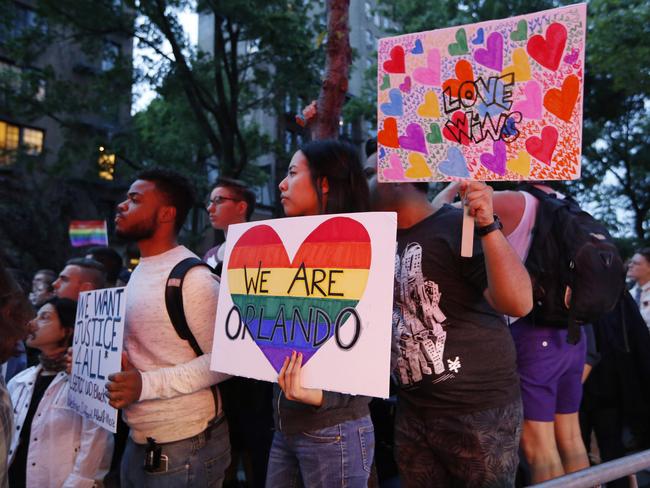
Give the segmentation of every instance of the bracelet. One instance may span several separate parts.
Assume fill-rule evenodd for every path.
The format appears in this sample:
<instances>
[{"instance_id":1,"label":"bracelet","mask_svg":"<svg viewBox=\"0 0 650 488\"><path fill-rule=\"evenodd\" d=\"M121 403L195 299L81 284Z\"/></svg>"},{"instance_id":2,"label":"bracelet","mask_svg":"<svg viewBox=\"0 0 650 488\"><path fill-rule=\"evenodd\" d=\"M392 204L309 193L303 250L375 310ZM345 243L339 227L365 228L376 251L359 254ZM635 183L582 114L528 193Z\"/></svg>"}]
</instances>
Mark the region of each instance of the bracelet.
<instances>
[{"instance_id":1,"label":"bracelet","mask_svg":"<svg viewBox=\"0 0 650 488\"><path fill-rule=\"evenodd\" d=\"M494 213L494 220L492 223L485 226L476 228L476 232L479 237L483 237L492 232L496 230L502 230L503 226L498 216Z\"/></svg>"}]
</instances>

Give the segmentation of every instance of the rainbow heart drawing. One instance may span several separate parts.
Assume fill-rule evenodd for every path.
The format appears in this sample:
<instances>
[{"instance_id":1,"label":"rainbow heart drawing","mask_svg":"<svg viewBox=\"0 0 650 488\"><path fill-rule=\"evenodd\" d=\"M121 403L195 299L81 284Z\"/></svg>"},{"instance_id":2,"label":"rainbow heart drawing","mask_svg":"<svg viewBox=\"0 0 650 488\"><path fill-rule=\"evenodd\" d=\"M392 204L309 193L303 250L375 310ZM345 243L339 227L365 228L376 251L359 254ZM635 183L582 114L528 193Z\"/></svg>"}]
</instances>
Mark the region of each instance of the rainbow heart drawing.
<instances>
[{"instance_id":1,"label":"rainbow heart drawing","mask_svg":"<svg viewBox=\"0 0 650 488\"><path fill-rule=\"evenodd\" d=\"M249 334L276 371L280 371L285 358L294 350L303 354L303 364L307 363L323 345L333 338L341 349L350 349L359 338L361 321L355 308L363 296L368 280L372 254L370 237L365 227L354 218L339 216L323 221L306 237L291 260L280 237L270 225L257 225L247 230L233 246L227 266L228 285L234 306L226 322L226 334L232 341ZM350 317L356 318L356 330L351 340L347 334L344 342L338 332Z\"/></svg>"}]
</instances>

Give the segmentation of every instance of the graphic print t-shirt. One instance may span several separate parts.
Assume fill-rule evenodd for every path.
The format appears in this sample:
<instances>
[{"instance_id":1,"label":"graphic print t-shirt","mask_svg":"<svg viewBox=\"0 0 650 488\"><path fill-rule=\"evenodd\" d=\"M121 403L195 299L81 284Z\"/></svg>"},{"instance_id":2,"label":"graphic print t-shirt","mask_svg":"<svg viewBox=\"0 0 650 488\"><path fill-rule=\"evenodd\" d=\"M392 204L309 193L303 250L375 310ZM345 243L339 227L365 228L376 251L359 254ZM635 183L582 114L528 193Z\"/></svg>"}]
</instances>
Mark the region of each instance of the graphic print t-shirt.
<instances>
[{"instance_id":1,"label":"graphic print t-shirt","mask_svg":"<svg viewBox=\"0 0 650 488\"><path fill-rule=\"evenodd\" d=\"M392 360L393 376L400 388L401 398L416 406L435 410L439 414L467 413L505 405L519 397L519 383L516 371L516 355L511 335L501 315L492 309L482 295L488 284L480 240L475 238L473 258L460 258L462 210L447 205L412 227L397 230L398 245L395 263Z\"/></svg>"}]
</instances>

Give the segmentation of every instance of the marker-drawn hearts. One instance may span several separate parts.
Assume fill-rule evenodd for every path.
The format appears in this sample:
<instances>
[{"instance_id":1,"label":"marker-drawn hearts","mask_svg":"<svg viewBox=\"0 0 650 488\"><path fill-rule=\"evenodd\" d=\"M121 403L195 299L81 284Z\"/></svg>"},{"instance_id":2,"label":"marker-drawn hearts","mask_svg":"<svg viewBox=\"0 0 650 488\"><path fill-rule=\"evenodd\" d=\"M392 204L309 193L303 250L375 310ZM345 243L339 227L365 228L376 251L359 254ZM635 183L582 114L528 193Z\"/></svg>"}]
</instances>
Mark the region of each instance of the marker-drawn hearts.
<instances>
[{"instance_id":1,"label":"marker-drawn hearts","mask_svg":"<svg viewBox=\"0 0 650 488\"><path fill-rule=\"evenodd\" d=\"M424 101L417 109L417 113L420 117L433 118L438 118L440 115L439 102L436 93L433 91L427 91L425 94Z\"/></svg>"},{"instance_id":2,"label":"marker-drawn hearts","mask_svg":"<svg viewBox=\"0 0 650 488\"><path fill-rule=\"evenodd\" d=\"M443 136L450 141L469 146L470 140L469 136L470 130L466 114L461 111L457 111L452 115L452 119L446 122L445 126L443 129Z\"/></svg>"},{"instance_id":3,"label":"marker-drawn hearts","mask_svg":"<svg viewBox=\"0 0 650 488\"><path fill-rule=\"evenodd\" d=\"M508 66L501 72L501 76L504 76L513 72L515 82L522 82L530 80L531 76L531 69L527 54L524 48L518 48L513 51L512 58L513 64Z\"/></svg>"},{"instance_id":4,"label":"marker-drawn hearts","mask_svg":"<svg viewBox=\"0 0 650 488\"><path fill-rule=\"evenodd\" d=\"M484 40L484 30L483 28L479 28L476 33L475 37L473 38L471 42L475 45L479 45L483 44Z\"/></svg>"},{"instance_id":5,"label":"marker-drawn hearts","mask_svg":"<svg viewBox=\"0 0 650 488\"><path fill-rule=\"evenodd\" d=\"M469 170L468 170L465 158L461 152L457 147L452 146L448 148L447 155L447 159L441 162L438 166L438 171L447 176L465 178L470 176Z\"/></svg>"},{"instance_id":6,"label":"marker-drawn hearts","mask_svg":"<svg viewBox=\"0 0 650 488\"><path fill-rule=\"evenodd\" d=\"M505 123L502 128L501 132L502 136L508 137L513 136L517 134L516 122L514 118L512 117L508 117Z\"/></svg>"},{"instance_id":7,"label":"marker-drawn hearts","mask_svg":"<svg viewBox=\"0 0 650 488\"><path fill-rule=\"evenodd\" d=\"M382 85L381 83L380 90L384 90L390 88L391 84L390 83L390 76L387 74L385 74L383 78Z\"/></svg>"},{"instance_id":8,"label":"marker-drawn hearts","mask_svg":"<svg viewBox=\"0 0 650 488\"><path fill-rule=\"evenodd\" d=\"M493 141L493 154L489 153L484 153L480 155L480 162L488 170L501 176L505 175L506 167L506 146L503 140Z\"/></svg>"},{"instance_id":9,"label":"marker-drawn hearts","mask_svg":"<svg viewBox=\"0 0 650 488\"><path fill-rule=\"evenodd\" d=\"M387 147L399 148L398 135L397 123L396 119L391 117L384 118L383 128L378 133L377 139L380 144Z\"/></svg>"},{"instance_id":10,"label":"marker-drawn hearts","mask_svg":"<svg viewBox=\"0 0 650 488\"><path fill-rule=\"evenodd\" d=\"M399 85L399 89L403 92L405 93L409 93L411 89L411 80L410 76L406 76L403 82Z\"/></svg>"},{"instance_id":11,"label":"marker-drawn hearts","mask_svg":"<svg viewBox=\"0 0 650 488\"><path fill-rule=\"evenodd\" d=\"M558 136L558 132L556 128L552 126L545 126L541 133L541 137L532 136L527 139L525 143L526 149L530 155L547 165L551 164L553 153L557 144Z\"/></svg>"},{"instance_id":12,"label":"marker-drawn hearts","mask_svg":"<svg viewBox=\"0 0 650 488\"><path fill-rule=\"evenodd\" d=\"M579 52L581 52L577 49L575 48L573 49L572 49L571 53L566 55L563 59L566 64L572 65L577 62L577 61L579 57Z\"/></svg>"},{"instance_id":13,"label":"marker-drawn hearts","mask_svg":"<svg viewBox=\"0 0 650 488\"><path fill-rule=\"evenodd\" d=\"M274 229L267 225L261 225L250 228L240 237L231 252L227 271L232 300L239 310L239 314L251 337L276 371L280 370L285 358L294 350L303 353L303 365L334 335L336 318L342 313L341 320L349 318L350 313L343 310L356 307L366 288L372 253L370 238L366 229L360 222L348 217L333 217L317 226L303 242L292 260L288 257L284 244ZM327 270L333 268L343 271L337 273L335 287L328 289Z\"/></svg>"},{"instance_id":14,"label":"marker-drawn hearts","mask_svg":"<svg viewBox=\"0 0 650 488\"><path fill-rule=\"evenodd\" d=\"M485 102L481 102L478 107L478 112L481 118L485 117L486 113L494 118L505 110L499 103L493 103L488 106ZM494 100L499 101L503 99L504 84L500 80L496 80Z\"/></svg>"},{"instance_id":15,"label":"marker-drawn hearts","mask_svg":"<svg viewBox=\"0 0 650 488\"><path fill-rule=\"evenodd\" d=\"M518 158L507 160L507 168L508 170L518 174L525 178L528 178L530 173L530 165L531 159L529 154L525 151L518 151Z\"/></svg>"},{"instance_id":16,"label":"marker-drawn hearts","mask_svg":"<svg viewBox=\"0 0 650 488\"><path fill-rule=\"evenodd\" d=\"M522 19L517 24L516 30L512 31L510 35L511 40L516 41L523 41L527 39L527 31L528 25L526 20Z\"/></svg>"},{"instance_id":17,"label":"marker-drawn hearts","mask_svg":"<svg viewBox=\"0 0 650 488\"><path fill-rule=\"evenodd\" d=\"M476 50L473 55L475 60L480 64L496 71L501 71L503 67L503 36L497 32L493 32L488 36L486 49L481 48Z\"/></svg>"},{"instance_id":18,"label":"marker-drawn hearts","mask_svg":"<svg viewBox=\"0 0 650 488\"><path fill-rule=\"evenodd\" d=\"M383 63L383 67L386 72L399 74L405 72L405 58L404 47L397 45L392 48L390 52L390 58Z\"/></svg>"},{"instance_id":19,"label":"marker-drawn hearts","mask_svg":"<svg viewBox=\"0 0 650 488\"><path fill-rule=\"evenodd\" d=\"M382 147L380 147L379 150L379 159L383 159L385 157L386 153L385 149Z\"/></svg>"},{"instance_id":20,"label":"marker-drawn hearts","mask_svg":"<svg viewBox=\"0 0 650 488\"><path fill-rule=\"evenodd\" d=\"M382 172L383 177L385 180L400 181L405 181L404 169L399 155L394 153L390 154L389 162L390 166L388 168L384 168Z\"/></svg>"},{"instance_id":21,"label":"marker-drawn hearts","mask_svg":"<svg viewBox=\"0 0 650 488\"><path fill-rule=\"evenodd\" d=\"M427 164L425 158L421 154L415 153L409 153L408 159L409 165L404 174L408 178L418 179L421 178L430 178L432 175L431 171Z\"/></svg>"},{"instance_id":22,"label":"marker-drawn hearts","mask_svg":"<svg viewBox=\"0 0 650 488\"><path fill-rule=\"evenodd\" d=\"M403 115L403 101L402 96L399 89L391 89L389 92L389 96L390 102L381 104L380 108L385 115L394 116L399 116Z\"/></svg>"},{"instance_id":23,"label":"marker-drawn hearts","mask_svg":"<svg viewBox=\"0 0 650 488\"><path fill-rule=\"evenodd\" d=\"M455 34L455 38L456 42L449 45L448 48L449 54L453 56L463 55L468 53L467 39L465 30L461 28L457 30Z\"/></svg>"},{"instance_id":24,"label":"marker-drawn hearts","mask_svg":"<svg viewBox=\"0 0 650 488\"><path fill-rule=\"evenodd\" d=\"M418 82L424 85L431 85L440 86L440 53L438 49L432 49L427 52L427 68L416 68L413 72L413 78Z\"/></svg>"},{"instance_id":25,"label":"marker-drawn hearts","mask_svg":"<svg viewBox=\"0 0 650 488\"><path fill-rule=\"evenodd\" d=\"M428 154L423 130L421 126L415 123L410 123L406 129L406 134L398 138L400 146L404 149L420 152L424 154Z\"/></svg>"},{"instance_id":26,"label":"marker-drawn hearts","mask_svg":"<svg viewBox=\"0 0 650 488\"><path fill-rule=\"evenodd\" d=\"M525 99L521 99L513 105L513 111L521 113L523 117L530 119L540 119L542 116L542 89L539 83L532 79L531 81L527 82L524 88Z\"/></svg>"},{"instance_id":27,"label":"marker-drawn hearts","mask_svg":"<svg viewBox=\"0 0 650 488\"><path fill-rule=\"evenodd\" d=\"M472 99L476 97L474 81L474 75L471 63L466 60L461 60L456 63L455 70L457 78L452 78L443 82L443 90L449 89L449 93L450 97ZM464 84L463 91L464 92L459 95L460 86Z\"/></svg>"},{"instance_id":28,"label":"marker-drawn hearts","mask_svg":"<svg viewBox=\"0 0 650 488\"><path fill-rule=\"evenodd\" d=\"M551 89L546 92L543 104L546 109L564 121L569 122L579 94L579 79L574 75L569 75L564 81L561 89Z\"/></svg>"},{"instance_id":29,"label":"marker-drawn hearts","mask_svg":"<svg viewBox=\"0 0 650 488\"><path fill-rule=\"evenodd\" d=\"M567 31L563 24L557 23L553 23L546 29L546 37L539 35L532 36L528 41L527 46L527 51L530 56L541 65L549 70L556 71L559 66L566 43L567 37Z\"/></svg>"},{"instance_id":30,"label":"marker-drawn hearts","mask_svg":"<svg viewBox=\"0 0 650 488\"><path fill-rule=\"evenodd\" d=\"M423 47L422 43L420 39L416 39L414 46L411 51L411 53L415 55L422 54L423 52Z\"/></svg>"},{"instance_id":31,"label":"marker-drawn hearts","mask_svg":"<svg viewBox=\"0 0 650 488\"><path fill-rule=\"evenodd\" d=\"M440 128L436 123L430 125L430 133L427 134L426 138L427 142L431 143L432 144L438 144L442 143L442 135L440 129Z\"/></svg>"}]
</instances>

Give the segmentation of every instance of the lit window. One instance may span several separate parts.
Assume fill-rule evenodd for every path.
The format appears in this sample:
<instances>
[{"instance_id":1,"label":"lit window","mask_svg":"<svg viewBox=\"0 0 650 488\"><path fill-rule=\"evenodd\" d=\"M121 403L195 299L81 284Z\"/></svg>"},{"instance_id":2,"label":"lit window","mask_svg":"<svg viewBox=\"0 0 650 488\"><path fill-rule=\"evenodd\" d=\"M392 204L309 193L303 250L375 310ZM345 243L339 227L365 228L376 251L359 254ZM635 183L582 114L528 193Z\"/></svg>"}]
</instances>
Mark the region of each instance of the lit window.
<instances>
[{"instance_id":1,"label":"lit window","mask_svg":"<svg viewBox=\"0 0 650 488\"><path fill-rule=\"evenodd\" d=\"M365 9L366 17L369 18L372 16L372 6L370 2L369 1L365 1Z\"/></svg>"},{"instance_id":2,"label":"lit window","mask_svg":"<svg viewBox=\"0 0 650 488\"><path fill-rule=\"evenodd\" d=\"M366 42L366 46L368 50L372 50L375 46L375 37L373 33L369 30L365 31Z\"/></svg>"},{"instance_id":3,"label":"lit window","mask_svg":"<svg viewBox=\"0 0 650 488\"><path fill-rule=\"evenodd\" d=\"M98 160L99 170L99 177L102 179L111 181L114 179L115 161L115 154L110 154L102 152L101 153ZM103 151L103 148L100 148L100 151Z\"/></svg>"},{"instance_id":4,"label":"lit window","mask_svg":"<svg viewBox=\"0 0 650 488\"><path fill-rule=\"evenodd\" d=\"M43 131L35 129L27 128L23 128L23 144L25 147L25 153L32 156L36 156L41 154L43 149L43 145L44 135Z\"/></svg>"}]
</instances>

